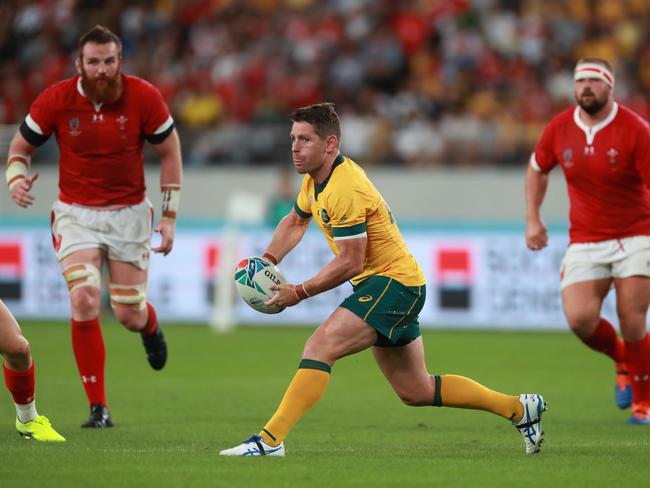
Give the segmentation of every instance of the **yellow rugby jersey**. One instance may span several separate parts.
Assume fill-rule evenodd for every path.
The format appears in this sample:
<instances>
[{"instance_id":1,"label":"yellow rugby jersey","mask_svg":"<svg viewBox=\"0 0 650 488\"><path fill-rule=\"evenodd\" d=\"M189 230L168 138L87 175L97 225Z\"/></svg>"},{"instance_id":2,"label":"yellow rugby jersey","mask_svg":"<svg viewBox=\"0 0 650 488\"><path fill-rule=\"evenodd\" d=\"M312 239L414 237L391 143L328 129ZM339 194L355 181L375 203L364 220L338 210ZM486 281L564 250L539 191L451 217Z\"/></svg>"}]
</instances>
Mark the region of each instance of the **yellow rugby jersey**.
<instances>
[{"instance_id":1,"label":"yellow rugby jersey","mask_svg":"<svg viewBox=\"0 0 650 488\"><path fill-rule=\"evenodd\" d=\"M301 188L294 207L296 212L303 218L313 217L319 227L327 239L330 249L338 256L339 250L335 241L367 235L367 249L363 272L352 279L354 285L371 276L380 275L393 278L407 286L420 286L426 284L423 272L415 259L410 253L387 204L379 192L368 178L364 170L349 158L339 155L334 162L330 175L322 184L316 184L308 173L304 177Z\"/></svg>"}]
</instances>

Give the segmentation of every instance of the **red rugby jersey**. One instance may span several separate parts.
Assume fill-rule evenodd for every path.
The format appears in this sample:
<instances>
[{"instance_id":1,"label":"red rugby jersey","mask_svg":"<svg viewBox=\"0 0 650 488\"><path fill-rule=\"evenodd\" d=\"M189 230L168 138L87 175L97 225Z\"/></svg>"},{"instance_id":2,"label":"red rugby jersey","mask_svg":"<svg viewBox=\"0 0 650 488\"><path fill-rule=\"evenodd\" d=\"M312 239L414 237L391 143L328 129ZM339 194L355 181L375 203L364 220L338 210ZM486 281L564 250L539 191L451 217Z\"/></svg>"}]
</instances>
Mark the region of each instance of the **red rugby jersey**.
<instances>
[{"instance_id":1,"label":"red rugby jersey","mask_svg":"<svg viewBox=\"0 0 650 488\"><path fill-rule=\"evenodd\" d=\"M560 164L566 177L570 204L570 239L572 243L601 241L639 235L650 235L650 129L648 123L628 108L615 103L609 117L590 129L579 118L579 107L571 108L559 114L546 126L531 158L531 166L545 173L550 171L556 164Z\"/></svg>"},{"instance_id":2,"label":"red rugby jersey","mask_svg":"<svg viewBox=\"0 0 650 488\"><path fill-rule=\"evenodd\" d=\"M132 205L141 202L145 196L143 148L145 138L154 145L161 142L173 131L173 122L168 109L159 91L148 82L137 77L123 75L123 93L117 101L109 104L94 105L83 93L79 76L58 83L44 90L31 105L29 114L20 128L21 134L33 145L43 144L51 134L55 134L60 153L59 178L59 198L66 203L93 206Z\"/></svg>"}]
</instances>

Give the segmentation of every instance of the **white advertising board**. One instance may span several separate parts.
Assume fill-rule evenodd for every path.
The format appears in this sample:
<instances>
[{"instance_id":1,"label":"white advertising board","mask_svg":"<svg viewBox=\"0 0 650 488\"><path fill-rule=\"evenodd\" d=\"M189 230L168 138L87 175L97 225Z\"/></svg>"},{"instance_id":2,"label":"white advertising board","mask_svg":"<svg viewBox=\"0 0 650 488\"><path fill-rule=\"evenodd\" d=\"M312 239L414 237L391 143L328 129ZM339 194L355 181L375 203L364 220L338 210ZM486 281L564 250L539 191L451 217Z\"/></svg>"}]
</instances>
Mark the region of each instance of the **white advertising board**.
<instances>
[{"instance_id":1,"label":"white advertising board","mask_svg":"<svg viewBox=\"0 0 650 488\"><path fill-rule=\"evenodd\" d=\"M427 300L421 315L421 323L423 327L552 328L562 329L567 326L562 313L559 291L559 266L568 242L565 233L552 233L548 249L534 254L525 248L522 233L511 230L444 231L426 228L404 233L410 249L424 270L427 280ZM211 314L216 271L221 266L235 266L222 263L223 244L220 229L181 230L177 232L173 252L165 257L154 255L151 260L148 296L164 321L206 323ZM66 318L70 315L67 293L52 247L49 230L36 228L0 228L0 296L18 318ZM250 308L234 294L233 315L237 323L266 323L270 325L313 324L320 323L351 290L349 283L310 299L277 315L263 315ZM288 280L295 283L305 281L333 257L321 235L312 229L280 266ZM271 235L271 230L240 230L236 254L240 258L261 254ZM605 305L604 315L615 320L613 298L611 293Z\"/></svg>"}]
</instances>

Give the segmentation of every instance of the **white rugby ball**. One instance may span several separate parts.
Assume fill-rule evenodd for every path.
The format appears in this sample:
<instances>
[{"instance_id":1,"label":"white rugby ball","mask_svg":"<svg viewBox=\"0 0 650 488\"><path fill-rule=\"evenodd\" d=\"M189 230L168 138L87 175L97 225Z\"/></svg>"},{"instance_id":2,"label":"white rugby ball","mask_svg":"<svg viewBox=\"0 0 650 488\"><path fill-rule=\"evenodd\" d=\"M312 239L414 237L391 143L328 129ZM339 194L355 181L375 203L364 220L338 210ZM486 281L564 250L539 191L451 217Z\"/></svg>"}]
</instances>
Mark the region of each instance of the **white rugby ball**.
<instances>
[{"instance_id":1,"label":"white rugby ball","mask_svg":"<svg viewBox=\"0 0 650 488\"><path fill-rule=\"evenodd\" d=\"M273 285L286 283L286 280L279 268L265 258L257 257L251 257L241 260L236 268L234 277L236 288L239 294L246 303L254 309L260 312L268 314L280 313L284 308L278 305L265 305L264 302L270 299L274 296L275 292L270 289Z\"/></svg>"}]
</instances>

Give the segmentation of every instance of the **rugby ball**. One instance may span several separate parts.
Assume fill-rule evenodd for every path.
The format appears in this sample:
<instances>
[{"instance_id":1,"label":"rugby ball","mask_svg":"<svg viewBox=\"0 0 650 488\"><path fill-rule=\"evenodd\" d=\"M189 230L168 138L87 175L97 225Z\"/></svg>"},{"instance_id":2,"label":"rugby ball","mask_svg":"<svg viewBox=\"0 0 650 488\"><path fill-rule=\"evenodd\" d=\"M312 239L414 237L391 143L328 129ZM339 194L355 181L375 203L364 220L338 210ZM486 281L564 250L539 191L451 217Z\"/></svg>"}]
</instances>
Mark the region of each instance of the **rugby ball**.
<instances>
[{"instance_id":1,"label":"rugby ball","mask_svg":"<svg viewBox=\"0 0 650 488\"><path fill-rule=\"evenodd\" d=\"M236 268L234 278L236 288L239 294L246 303L254 309L260 312L268 314L280 313L284 308L278 305L266 305L263 303L274 296L275 292L271 290L271 286L286 283L286 279L280 270L272 263L266 259L261 257L251 257L241 260Z\"/></svg>"}]
</instances>

